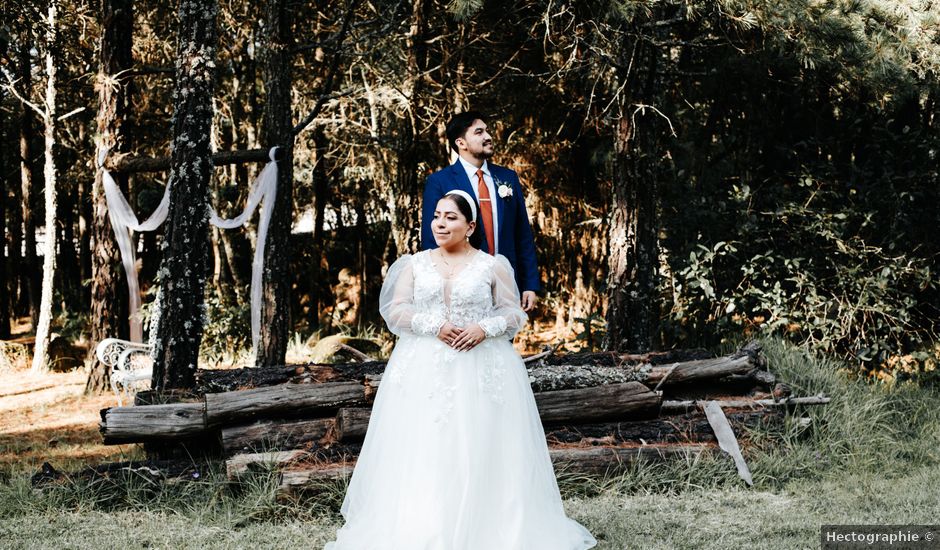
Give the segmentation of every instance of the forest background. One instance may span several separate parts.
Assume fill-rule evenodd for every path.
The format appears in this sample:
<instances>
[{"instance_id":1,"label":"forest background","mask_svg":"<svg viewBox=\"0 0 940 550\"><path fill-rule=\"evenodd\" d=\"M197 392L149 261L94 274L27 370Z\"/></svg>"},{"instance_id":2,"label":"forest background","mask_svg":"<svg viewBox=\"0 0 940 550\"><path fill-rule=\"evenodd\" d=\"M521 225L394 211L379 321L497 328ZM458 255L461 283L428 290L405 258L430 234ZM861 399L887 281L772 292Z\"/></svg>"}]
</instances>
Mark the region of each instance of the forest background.
<instances>
[{"instance_id":1,"label":"forest background","mask_svg":"<svg viewBox=\"0 0 940 550\"><path fill-rule=\"evenodd\" d=\"M443 127L453 113L473 108L485 112L496 139L496 162L519 172L536 237L544 294L519 347L535 350L544 343L575 349L644 350L717 345L741 335L777 334L846 360L861 377L937 381L938 341L938 84L940 5L925 1L560 1L402 0L181 2L178 11L164 3L138 0L5 2L0 30L0 175L0 228L5 244L0 276L0 339L35 331L37 366L47 369L52 335L86 351L107 336L127 337L127 290L95 158L107 147L107 163L141 220L156 208L169 181L230 218L240 211L270 146L285 147L264 276L265 313L258 364L284 363L287 344L338 332L376 334L378 293L384 269L400 254L418 250L420 197L425 176L451 162ZM157 337L176 334L207 363L250 361L249 286L256 220L246 230L177 230L204 240L186 306L205 315L163 315ZM162 263L174 248L166 229L182 212L179 195L163 230L135 235L146 312L160 286L183 272ZM215 160L213 171L180 171L181 127L203 119L205 150L244 152ZM93 365L88 390L106 388L107 372ZM199 76L184 61L193 49L200 52ZM188 105L191 97L207 98L209 110Z\"/></svg>"}]
</instances>

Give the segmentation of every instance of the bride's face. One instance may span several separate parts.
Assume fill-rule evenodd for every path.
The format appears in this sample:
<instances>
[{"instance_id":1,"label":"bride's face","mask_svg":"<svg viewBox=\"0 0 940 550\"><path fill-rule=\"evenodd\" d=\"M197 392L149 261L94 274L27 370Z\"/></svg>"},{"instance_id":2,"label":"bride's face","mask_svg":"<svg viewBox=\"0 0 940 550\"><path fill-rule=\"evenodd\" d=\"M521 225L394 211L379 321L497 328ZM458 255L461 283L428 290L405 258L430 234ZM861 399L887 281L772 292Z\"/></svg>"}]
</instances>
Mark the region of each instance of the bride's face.
<instances>
[{"instance_id":1,"label":"bride's face","mask_svg":"<svg viewBox=\"0 0 940 550\"><path fill-rule=\"evenodd\" d=\"M434 213L434 218L431 225L434 237L438 246L449 250L458 249L463 246L474 227L460 211L454 201L446 197L439 200Z\"/></svg>"}]
</instances>

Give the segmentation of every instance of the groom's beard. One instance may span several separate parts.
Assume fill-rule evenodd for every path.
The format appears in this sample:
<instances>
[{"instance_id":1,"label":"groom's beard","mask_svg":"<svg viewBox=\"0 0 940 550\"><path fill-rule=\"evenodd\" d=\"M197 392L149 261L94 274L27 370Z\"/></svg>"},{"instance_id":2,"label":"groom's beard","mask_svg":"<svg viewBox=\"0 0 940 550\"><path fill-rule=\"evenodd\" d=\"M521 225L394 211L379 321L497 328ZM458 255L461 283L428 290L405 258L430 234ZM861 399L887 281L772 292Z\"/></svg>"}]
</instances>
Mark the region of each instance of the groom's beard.
<instances>
[{"instance_id":1,"label":"groom's beard","mask_svg":"<svg viewBox=\"0 0 940 550\"><path fill-rule=\"evenodd\" d=\"M479 160L488 160L494 155L494 151L490 145L491 148L488 152L486 148L482 148L479 152L474 153L474 156Z\"/></svg>"}]
</instances>

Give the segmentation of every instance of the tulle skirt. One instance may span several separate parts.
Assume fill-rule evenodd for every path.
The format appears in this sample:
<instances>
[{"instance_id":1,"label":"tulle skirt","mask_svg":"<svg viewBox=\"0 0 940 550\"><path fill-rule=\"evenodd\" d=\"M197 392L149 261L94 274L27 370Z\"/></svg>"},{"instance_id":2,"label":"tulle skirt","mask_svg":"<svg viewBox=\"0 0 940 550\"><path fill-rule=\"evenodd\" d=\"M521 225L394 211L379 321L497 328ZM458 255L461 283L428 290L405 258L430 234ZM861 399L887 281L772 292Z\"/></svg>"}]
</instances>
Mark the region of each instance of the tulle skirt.
<instances>
[{"instance_id":1,"label":"tulle skirt","mask_svg":"<svg viewBox=\"0 0 940 550\"><path fill-rule=\"evenodd\" d=\"M583 526L565 515L538 412L523 361L506 338L490 338L468 352L456 352L434 337L402 336L391 356L376 395L365 440L341 508L345 523L324 550L581 550L594 547L597 541Z\"/></svg>"}]
</instances>

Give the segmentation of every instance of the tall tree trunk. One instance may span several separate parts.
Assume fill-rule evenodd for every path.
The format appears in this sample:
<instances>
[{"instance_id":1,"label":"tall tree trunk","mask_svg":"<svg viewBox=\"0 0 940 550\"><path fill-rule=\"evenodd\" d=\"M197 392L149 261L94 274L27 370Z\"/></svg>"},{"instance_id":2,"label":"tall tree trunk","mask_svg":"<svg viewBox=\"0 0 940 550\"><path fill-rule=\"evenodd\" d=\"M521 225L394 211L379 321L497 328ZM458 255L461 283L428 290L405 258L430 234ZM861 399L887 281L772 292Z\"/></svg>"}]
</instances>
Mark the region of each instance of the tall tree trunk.
<instances>
[{"instance_id":1,"label":"tall tree trunk","mask_svg":"<svg viewBox=\"0 0 940 550\"><path fill-rule=\"evenodd\" d=\"M9 266L23 266L22 251L23 246L22 209L18 206L22 203L20 186L11 180L10 185L10 197L8 213L9 219L8 225L9 237ZM21 269L19 273L10 271L9 289L10 311L11 319L21 315L23 311L28 311L28 303L22 302L27 292Z\"/></svg>"},{"instance_id":2,"label":"tall tree trunk","mask_svg":"<svg viewBox=\"0 0 940 550\"><path fill-rule=\"evenodd\" d=\"M9 254L12 249L11 239L7 239L7 221L6 206L9 200L7 189L7 178L0 178L0 339L9 338L11 329L10 321L12 317L11 302L10 298L13 285L10 279L11 274ZM6 55L6 41L0 38L0 54ZM0 166L6 171L6 162L0 162ZM0 128L6 122L0 117ZM4 99L0 94L0 102Z\"/></svg>"},{"instance_id":3,"label":"tall tree trunk","mask_svg":"<svg viewBox=\"0 0 940 550\"><path fill-rule=\"evenodd\" d=\"M56 215L58 233L55 287L60 295L63 304L69 304L76 303L81 294L81 274L75 236L76 216L76 208L78 201L78 189L75 180L60 182L56 195L61 195L62 200L57 201L58 211Z\"/></svg>"},{"instance_id":4,"label":"tall tree trunk","mask_svg":"<svg viewBox=\"0 0 940 550\"><path fill-rule=\"evenodd\" d=\"M329 193L327 161L326 156L326 137L321 127L314 128L313 149L316 156L312 175L314 187L314 199L315 209L314 224L312 236L312 259L314 263L314 280L311 286L313 296L311 309L313 318L310 324L314 329L321 329L321 311L323 298L329 288L328 279L328 270L324 268L326 261L324 235L324 216Z\"/></svg>"},{"instance_id":5,"label":"tall tree trunk","mask_svg":"<svg viewBox=\"0 0 940 550\"><path fill-rule=\"evenodd\" d=\"M44 128L45 148L44 161L45 235L43 246L43 259L42 282L39 318L36 327L36 336L32 367L32 372L43 372L49 370L48 349L52 317L53 283L55 274L57 229L56 224L56 170L54 160L56 109L56 67L55 50L57 46L57 14L58 0L51 0L48 7L45 47L46 77Z\"/></svg>"},{"instance_id":6,"label":"tall tree trunk","mask_svg":"<svg viewBox=\"0 0 940 550\"><path fill-rule=\"evenodd\" d=\"M407 101L407 107L400 131L400 140L397 147L397 167L394 184L389 201L392 234L399 255L417 252L420 246L420 221L418 215L420 211L418 179L418 140L416 124L423 91L423 84L422 72L426 69L427 47L425 38L427 23L427 9L429 4L428 0L413 0L412 7L411 25L406 40L407 61L405 77L402 84L402 92Z\"/></svg>"},{"instance_id":7,"label":"tall tree trunk","mask_svg":"<svg viewBox=\"0 0 940 550\"><path fill-rule=\"evenodd\" d=\"M80 281L90 281L92 277L91 242L92 213L91 202L91 194L94 184L94 178L90 179L82 178L78 184L78 208L79 216L78 220L79 244L79 265ZM81 301L86 304L90 303L91 297L90 286L81 284Z\"/></svg>"},{"instance_id":8,"label":"tall tree trunk","mask_svg":"<svg viewBox=\"0 0 940 550\"><path fill-rule=\"evenodd\" d=\"M249 135L253 135L249 118L245 108L245 103L252 103L255 85L253 78L254 73L253 69L255 62L248 53L248 39L239 45L238 55L233 59L232 96L231 114L232 118L231 137L234 150L244 150L255 146L249 140ZM227 269L234 283L236 297L240 304L246 303L249 299L251 246L245 232L241 231L222 231L219 236L225 257ZM234 185L246 185L249 180L249 166L245 163L234 163L230 168ZM240 97L247 92L248 98Z\"/></svg>"},{"instance_id":9,"label":"tall tree trunk","mask_svg":"<svg viewBox=\"0 0 940 550\"><path fill-rule=\"evenodd\" d=\"M133 0L101 0L102 32L99 45L99 65L97 79L98 104L97 127L99 138L97 145L96 158L106 149L116 152L128 152L130 147L130 126L128 120L132 90L132 79L122 79L118 75L132 66L133 20ZM92 192L91 260L92 266L91 305L92 317L91 338L94 345L109 337L129 338L127 285L123 283L123 270L113 228L110 223L100 170L95 177ZM86 383L85 393L98 393L108 389L110 373L106 365L98 361L92 352L93 365ZM128 174L117 172L112 175L124 194L128 192Z\"/></svg>"},{"instance_id":10,"label":"tall tree trunk","mask_svg":"<svg viewBox=\"0 0 940 550\"><path fill-rule=\"evenodd\" d=\"M24 269L22 275L27 296L31 323L34 331L37 327L39 315L39 280L37 268L36 243L36 225L32 206L34 189L36 178L32 148L35 138L34 115L30 108L24 104L20 128L21 189L24 251L23 258ZM29 36L24 34L19 51L19 73L20 95L26 99L31 95L32 81L32 71Z\"/></svg>"},{"instance_id":11,"label":"tall tree trunk","mask_svg":"<svg viewBox=\"0 0 940 550\"><path fill-rule=\"evenodd\" d=\"M614 129L615 166L609 229L607 334L604 343L605 349L644 352L652 349L658 315L656 309L656 277L658 262L657 208L658 204L657 165L657 132L662 130L658 123L658 115L647 110L646 114L634 113L633 102L626 101ZM653 90L656 74L656 57L654 51L648 53L645 90L636 95L637 103L644 102L642 98L654 97ZM640 130L634 126L634 120L644 125Z\"/></svg>"},{"instance_id":12,"label":"tall tree trunk","mask_svg":"<svg viewBox=\"0 0 940 550\"><path fill-rule=\"evenodd\" d=\"M290 288L289 273L293 191L293 141L291 107L292 69L290 51L290 23L286 0L267 0L264 10L264 47L262 53L262 71L266 94L262 130L262 143L269 147L276 145L285 148L285 155L279 163L277 194L265 249L264 284L260 342L256 362L258 366L284 364L290 328Z\"/></svg>"},{"instance_id":13,"label":"tall tree trunk","mask_svg":"<svg viewBox=\"0 0 940 550\"><path fill-rule=\"evenodd\" d=\"M208 224L208 194L212 165L210 146L210 136L212 121L212 97L215 79L216 20L219 6L215 0L182 0L179 5L175 87L174 91L173 138L170 181L171 191L163 259L159 276L162 287L155 353L153 384L157 391L178 388L191 388L194 383L203 328L203 309L209 247Z\"/></svg>"}]
</instances>

